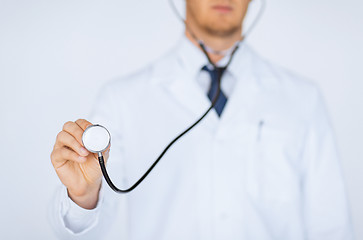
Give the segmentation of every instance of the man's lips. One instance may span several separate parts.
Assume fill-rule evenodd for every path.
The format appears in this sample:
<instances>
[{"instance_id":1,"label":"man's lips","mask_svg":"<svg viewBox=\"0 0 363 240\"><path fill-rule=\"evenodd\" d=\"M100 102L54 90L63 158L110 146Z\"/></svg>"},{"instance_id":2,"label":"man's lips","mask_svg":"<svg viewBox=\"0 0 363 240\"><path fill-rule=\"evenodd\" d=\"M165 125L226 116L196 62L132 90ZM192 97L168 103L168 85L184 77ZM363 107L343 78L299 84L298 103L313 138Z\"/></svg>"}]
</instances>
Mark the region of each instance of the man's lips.
<instances>
[{"instance_id":1,"label":"man's lips","mask_svg":"<svg viewBox=\"0 0 363 240\"><path fill-rule=\"evenodd\" d=\"M232 11L232 8L228 6L220 5L214 5L216 6L212 6L212 10L213 9L221 13L228 13Z\"/></svg>"}]
</instances>

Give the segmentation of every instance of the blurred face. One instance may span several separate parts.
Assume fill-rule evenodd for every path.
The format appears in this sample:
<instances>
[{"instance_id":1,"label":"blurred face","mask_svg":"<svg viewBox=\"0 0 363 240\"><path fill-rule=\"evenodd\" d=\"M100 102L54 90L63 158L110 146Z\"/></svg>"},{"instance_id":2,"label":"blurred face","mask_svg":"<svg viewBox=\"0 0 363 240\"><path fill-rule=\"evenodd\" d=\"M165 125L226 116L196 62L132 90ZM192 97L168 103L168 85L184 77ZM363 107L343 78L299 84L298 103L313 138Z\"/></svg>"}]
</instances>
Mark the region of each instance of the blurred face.
<instances>
[{"instance_id":1,"label":"blurred face","mask_svg":"<svg viewBox=\"0 0 363 240\"><path fill-rule=\"evenodd\" d=\"M250 0L186 0L186 18L187 24L192 25L195 30L201 30L211 35L221 37L226 37L241 31L242 26L242 22L245 16Z\"/></svg>"}]
</instances>

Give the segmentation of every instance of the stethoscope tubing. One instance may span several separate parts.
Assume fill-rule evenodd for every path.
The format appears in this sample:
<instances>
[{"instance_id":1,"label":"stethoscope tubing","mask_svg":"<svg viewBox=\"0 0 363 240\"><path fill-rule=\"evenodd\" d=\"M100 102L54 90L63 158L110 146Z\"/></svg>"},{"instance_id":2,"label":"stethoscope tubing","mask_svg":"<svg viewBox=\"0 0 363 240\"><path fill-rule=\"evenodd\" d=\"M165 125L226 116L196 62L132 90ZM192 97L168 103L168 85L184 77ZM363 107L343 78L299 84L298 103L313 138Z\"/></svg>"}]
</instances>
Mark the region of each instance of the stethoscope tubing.
<instances>
[{"instance_id":1,"label":"stethoscope tubing","mask_svg":"<svg viewBox=\"0 0 363 240\"><path fill-rule=\"evenodd\" d=\"M211 105L204 113L201 117L176 137L167 145L158 157L145 173L143 174L141 178L130 187L126 189L120 189L115 186L111 180L106 169L103 155L101 154L98 155L98 158L102 173L107 183L111 189L118 193L127 193L135 189L150 173L174 143L175 143L183 136L191 130L203 120L207 115L214 107L216 103L221 91L220 86L222 75L222 71L218 70L217 80L218 84L217 85L217 93L214 97ZM239 46L236 46L232 53L232 54L225 68L227 68L231 61L234 54ZM206 52L205 47L201 43L201 47L206 54ZM211 64L216 67L214 63L210 61L208 54L206 55Z\"/></svg>"},{"instance_id":2,"label":"stethoscope tubing","mask_svg":"<svg viewBox=\"0 0 363 240\"><path fill-rule=\"evenodd\" d=\"M104 158L101 152L98 155L98 159L101 170L105 180L112 190L118 193L126 193L130 192L136 188L146 178L159 162L165 154L171 147L174 144L182 137L191 130L203 120L214 107L220 94L221 90L221 79L224 71L221 71L211 60L208 54L206 47L202 41L198 40L188 27L186 25L186 29L190 32L192 36L198 43L209 62L214 68L214 69L218 69L217 82L217 93L214 97L210 106L197 120L186 129L173 139L164 149L158 157L143 175L130 187L126 189L120 189L115 186L109 176L106 168ZM245 40L247 35L245 35L235 46L231 53L228 63L224 67L226 70L231 62L233 57L239 46L239 44ZM252 25L252 29L254 27L261 15L264 9L265 0L260 0L262 3L259 13L256 18ZM173 10L177 12L176 8L172 0L171 1ZM178 12L177 14L182 20L184 23L184 18L183 20ZM251 27L247 32L249 33L251 31Z\"/></svg>"}]
</instances>

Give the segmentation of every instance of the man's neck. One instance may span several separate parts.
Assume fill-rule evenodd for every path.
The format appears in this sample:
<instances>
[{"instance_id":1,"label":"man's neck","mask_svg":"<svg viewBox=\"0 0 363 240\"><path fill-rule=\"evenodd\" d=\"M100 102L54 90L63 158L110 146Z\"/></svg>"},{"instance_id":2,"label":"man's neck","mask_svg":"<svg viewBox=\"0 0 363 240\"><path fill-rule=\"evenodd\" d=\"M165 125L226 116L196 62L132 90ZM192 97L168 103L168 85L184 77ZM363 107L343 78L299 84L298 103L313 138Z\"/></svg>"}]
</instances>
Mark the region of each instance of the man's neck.
<instances>
[{"instance_id":1,"label":"man's neck","mask_svg":"<svg viewBox=\"0 0 363 240\"><path fill-rule=\"evenodd\" d=\"M222 51L227 50L233 46L241 37L240 32L238 35L238 33L234 35L236 36L228 37L229 38L216 37L207 35L201 36L203 41L207 46L215 51ZM224 57L224 55L222 55L214 53L208 52L209 57L213 63L216 63ZM200 49L201 49L199 43L193 37L188 30L185 30L185 34L188 39L196 46Z\"/></svg>"}]
</instances>

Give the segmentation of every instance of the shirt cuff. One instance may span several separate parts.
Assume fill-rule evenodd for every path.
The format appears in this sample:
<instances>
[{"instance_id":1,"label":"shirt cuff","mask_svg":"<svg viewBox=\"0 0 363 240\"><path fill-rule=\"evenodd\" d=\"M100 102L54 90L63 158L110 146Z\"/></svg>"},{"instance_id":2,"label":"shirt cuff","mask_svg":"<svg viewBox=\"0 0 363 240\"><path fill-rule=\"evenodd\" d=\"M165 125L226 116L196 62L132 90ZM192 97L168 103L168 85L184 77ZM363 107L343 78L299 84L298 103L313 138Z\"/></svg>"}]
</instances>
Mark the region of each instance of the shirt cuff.
<instances>
[{"instance_id":1,"label":"shirt cuff","mask_svg":"<svg viewBox=\"0 0 363 240\"><path fill-rule=\"evenodd\" d=\"M65 228L72 234L80 235L88 231L98 224L98 220L99 212L103 202L103 195L102 184L99 194L99 198L96 207L93 209L85 209L79 206L69 198L68 194L67 189L68 188L64 187L62 194L61 215L62 216Z\"/></svg>"}]
</instances>

